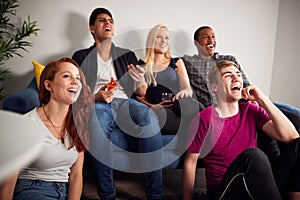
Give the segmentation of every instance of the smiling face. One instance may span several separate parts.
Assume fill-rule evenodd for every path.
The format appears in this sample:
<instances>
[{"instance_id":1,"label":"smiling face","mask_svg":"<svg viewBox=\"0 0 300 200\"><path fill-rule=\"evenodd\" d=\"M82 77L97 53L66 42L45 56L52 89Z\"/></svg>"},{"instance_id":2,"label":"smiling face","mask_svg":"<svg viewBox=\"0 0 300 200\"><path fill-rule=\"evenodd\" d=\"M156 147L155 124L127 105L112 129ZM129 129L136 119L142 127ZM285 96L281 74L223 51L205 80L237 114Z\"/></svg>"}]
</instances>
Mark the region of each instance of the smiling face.
<instances>
[{"instance_id":1,"label":"smiling face","mask_svg":"<svg viewBox=\"0 0 300 200\"><path fill-rule=\"evenodd\" d=\"M163 28L160 28L156 36L154 43L154 49L155 53L162 53L162 54L166 53L169 49L169 44L170 36L169 32L166 28L162 27Z\"/></svg>"},{"instance_id":2,"label":"smiling face","mask_svg":"<svg viewBox=\"0 0 300 200\"><path fill-rule=\"evenodd\" d=\"M96 41L97 42L101 42L107 39L111 40L114 34L114 20L107 14L103 13L98 15L93 25L90 25L90 31L93 35Z\"/></svg>"},{"instance_id":3,"label":"smiling face","mask_svg":"<svg viewBox=\"0 0 300 200\"><path fill-rule=\"evenodd\" d=\"M217 43L216 40L214 31L210 28L205 28L199 32L198 39L199 40L195 41L195 44L198 50L199 54L200 57L204 59L209 59L214 55L216 44Z\"/></svg>"},{"instance_id":4,"label":"smiling face","mask_svg":"<svg viewBox=\"0 0 300 200\"><path fill-rule=\"evenodd\" d=\"M48 80L45 80L44 84L45 84L46 89L50 91L51 95L51 99L52 99L60 103L69 104L67 105L74 103L77 99L80 93L82 86L80 79L81 79L80 76L79 71L77 67L71 63L67 62L63 62L58 65L58 70L54 76L54 77L52 81Z\"/></svg>"},{"instance_id":5,"label":"smiling face","mask_svg":"<svg viewBox=\"0 0 300 200\"><path fill-rule=\"evenodd\" d=\"M214 83L210 83L213 90L217 95L218 97L218 101L222 101L223 100L227 102L235 102L241 99L242 97L241 90L242 92L243 85L243 81L241 73L237 67L237 66L233 65L230 65L220 68L217 79Z\"/></svg>"}]
</instances>

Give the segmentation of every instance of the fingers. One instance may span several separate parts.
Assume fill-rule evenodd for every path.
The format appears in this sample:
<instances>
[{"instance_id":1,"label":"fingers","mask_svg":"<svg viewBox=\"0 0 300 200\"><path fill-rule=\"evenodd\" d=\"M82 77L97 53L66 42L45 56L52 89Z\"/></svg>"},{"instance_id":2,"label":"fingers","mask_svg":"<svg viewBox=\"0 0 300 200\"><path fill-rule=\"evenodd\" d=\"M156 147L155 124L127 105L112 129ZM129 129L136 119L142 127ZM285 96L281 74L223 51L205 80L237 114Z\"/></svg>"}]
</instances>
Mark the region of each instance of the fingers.
<instances>
[{"instance_id":1,"label":"fingers","mask_svg":"<svg viewBox=\"0 0 300 200\"><path fill-rule=\"evenodd\" d=\"M261 95L259 90L255 87L257 86L251 85L248 86L242 89L242 98L246 99L247 100L254 101L260 98Z\"/></svg>"},{"instance_id":2,"label":"fingers","mask_svg":"<svg viewBox=\"0 0 300 200\"><path fill-rule=\"evenodd\" d=\"M250 90L249 86L242 89L242 98L246 100L247 100L250 94Z\"/></svg>"},{"instance_id":3,"label":"fingers","mask_svg":"<svg viewBox=\"0 0 300 200\"><path fill-rule=\"evenodd\" d=\"M145 69L139 65L138 66L137 64L135 69L137 69L140 74L141 72L144 76L145 70Z\"/></svg>"},{"instance_id":4,"label":"fingers","mask_svg":"<svg viewBox=\"0 0 300 200\"><path fill-rule=\"evenodd\" d=\"M181 91L174 96L175 100L177 100L179 98L188 98L192 97L192 93L184 91Z\"/></svg>"},{"instance_id":5,"label":"fingers","mask_svg":"<svg viewBox=\"0 0 300 200\"><path fill-rule=\"evenodd\" d=\"M173 101L171 100L164 100L158 104L160 105L160 106L164 108L167 108L172 106L173 105Z\"/></svg>"},{"instance_id":6,"label":"fingers","mask_svg":"<svg viewBox=\"0 0 300 200\"><path fill-rule=\"evenodd\" d=\"M142 80L144 76L145 71L144 68L138 65L134 66L135 65L131 64L129 65L128 66L128 71L129 73L133 79L133 80L137 81L137 82Z\"/></svg>"},{"instance_id":7,"label":"fingers","mask_svg":"<svg viewBox=\"0 0 300 200\"><path fill-rule=\"evenodd\" d=\"M114 90L117 89L123 89L123 87L117 82L116 86L115 86Z\"/></svg>"},{"instance_id":8,"label":"fingers","mask_svg":"<svg viewBox=\"0 0 300 200\"><path fill-rule=\"evenodd\" d=\"M104 86L97 92L97 94L100 98L102 102L103 101L107 103L109 103L113 100L114 96L114 89L110 90L106 90L107 88L108 87Z\"/></svg>"},{"instance_id":9,"label":"fingers","mask_svg":"<svg viewBox=\"0 0 300 200\"><path fill-rule=\"evenodd\" d=\"M111 90L107 91L106 91L102 93L103 98L106 103L108 103L112 101L114 97L114 92Z\"/></svg>"}]
</instances>

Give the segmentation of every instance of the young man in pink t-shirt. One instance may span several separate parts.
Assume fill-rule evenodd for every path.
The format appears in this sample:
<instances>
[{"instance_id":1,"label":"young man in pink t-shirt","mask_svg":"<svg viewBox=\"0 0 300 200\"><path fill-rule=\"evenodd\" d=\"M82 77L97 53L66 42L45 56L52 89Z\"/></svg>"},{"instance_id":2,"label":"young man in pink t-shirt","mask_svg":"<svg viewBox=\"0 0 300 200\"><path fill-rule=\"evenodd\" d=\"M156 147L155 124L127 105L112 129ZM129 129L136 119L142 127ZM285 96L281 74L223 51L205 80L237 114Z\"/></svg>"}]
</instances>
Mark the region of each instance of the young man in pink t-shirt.
<instances>
[{"instance_id":1,"label":"young man in pink t-shirt","mask_svg":"<svg viewBox=\"0 0 300 200\"><path fill-rule=\"evenodd\" d=\"M294 170L286 171L277 178L277 172L273 175L271 164L265 154L257 148L257 130L260 129L265 133L279 141L287 143L292 143L290 150L294 152L300 152L298 145L299 135L293 125L270 100L267 96L262 93L258 88L252 85L243 89L243 81L241 73L238 66L234 62L228 61L221 61L210 71L209 78L211 88L216 94L218 98L218 104L207 107L206 109L199 113L199 123L196 135L188 149L183 170L183 200L192 199L193 188L195 179L195 173L197 161L199 157L203 159L206 171L207 199L219 199L223 198L228 199L282 199L282 188L279 188L277 181L289 176ZM296 191L290 192L291 199L300 199L300 190L296 189ZM298 153L289 161L289 169L293 169L290 166L298 162ZM239 102L242 98L249 101L249 102ZM252 103L250 101L256 101L259 105Z\"/></svg>"}]
</instances>

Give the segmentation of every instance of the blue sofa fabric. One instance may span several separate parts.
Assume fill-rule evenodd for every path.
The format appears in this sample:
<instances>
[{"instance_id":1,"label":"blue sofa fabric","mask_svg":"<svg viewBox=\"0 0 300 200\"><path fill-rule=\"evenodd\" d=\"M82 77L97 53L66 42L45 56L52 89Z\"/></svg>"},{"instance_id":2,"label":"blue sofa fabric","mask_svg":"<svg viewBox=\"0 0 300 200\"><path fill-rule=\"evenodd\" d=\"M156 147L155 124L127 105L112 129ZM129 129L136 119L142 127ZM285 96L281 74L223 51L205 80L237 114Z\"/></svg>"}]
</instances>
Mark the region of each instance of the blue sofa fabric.
<instances>
[{"instance_id":1,"label":"blue sofa fabric","mask_svg":"<svg viewBox=\"0 0 300 200\"><path fill-rule=\"evenodd\" d=\"M28 112L34 108L40 106L40 103L38 97L38 91L35 78L32 79L32 80L26 88L22 90L12 94L8 96L3 100L3 104L2 106L4 110L6 110L22 114L24 114Z\"/></svg>"}]
</instances>

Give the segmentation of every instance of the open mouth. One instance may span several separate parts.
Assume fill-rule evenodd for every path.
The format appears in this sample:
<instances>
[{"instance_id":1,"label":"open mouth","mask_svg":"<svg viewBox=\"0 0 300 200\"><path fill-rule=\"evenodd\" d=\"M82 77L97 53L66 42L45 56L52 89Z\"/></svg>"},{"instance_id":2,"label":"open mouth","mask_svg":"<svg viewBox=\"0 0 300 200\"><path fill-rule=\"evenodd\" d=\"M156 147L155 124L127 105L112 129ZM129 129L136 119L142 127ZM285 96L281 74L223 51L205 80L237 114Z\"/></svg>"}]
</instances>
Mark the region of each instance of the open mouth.
<instances>
[{"instance_id":1,"label":"open mouth","mask_svg":"<svg viewBox=\"0 0 300 200\"><path fill-rule=\"evenodd\" d=\"M67 90L72 93L77 94L78 90L74 88L69 89Z\"/></svg>"},{"instance_id":2,"label":"open mouth","mask_svg":"<svg viewBox=\"0 0 300 200\"><path fill-rule=\"evenodd\" d=\"M212 49L213 47L214 49L214 45L213 44L209 44L208 46L207 44L207 47Z\"/></svg>"},{"instance_id":3,"label":"open mouth","mask_svg":"<svg viewBox=\"0 0 300 200\"><path fill-rule=\"evenodd\" d=\"M240 91L241 89L241 87L239 86L234 86L230 89L236 91Z\"/></svg>"},{"instance_id":4,"label":"open mouth","mask_svg":"<svg viewBox=\"0 0 300 200\"><path fill-rule=\"evenodd\" d=\"M167 48L167 45L165 44L160 44L160 46L159 44L160 48Z\"/></svg>"},{"instance_id":5,"label":"open mouth","mask_svg":"<svg viewBox=\"0 0 300 200\"><path fill-rule=\"evenodd\" d=\"M112 30L108 27L106 27L105 30L106 31L108 32Z\"/></svg>"}]
</instances>

